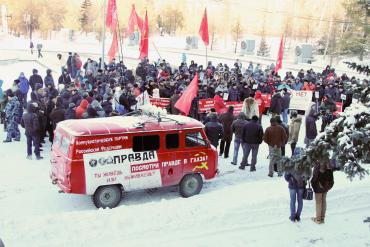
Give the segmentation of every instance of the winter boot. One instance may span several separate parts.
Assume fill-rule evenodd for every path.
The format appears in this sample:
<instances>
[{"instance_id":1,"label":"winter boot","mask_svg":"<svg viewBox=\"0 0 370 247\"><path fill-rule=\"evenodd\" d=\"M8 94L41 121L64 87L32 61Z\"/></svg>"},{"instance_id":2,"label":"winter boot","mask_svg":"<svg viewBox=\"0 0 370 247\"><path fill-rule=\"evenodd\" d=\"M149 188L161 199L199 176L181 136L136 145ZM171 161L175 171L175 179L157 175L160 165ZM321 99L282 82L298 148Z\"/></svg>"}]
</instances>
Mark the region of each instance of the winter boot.
<instances>
[{"instance_id":1,"label":"winter boot","mask_svg":"<svg viewBox=\"0 0 370 247\"><path fill-rule=\"evenodd\" d=\"M240 165L239 168L241 170L245 170L245 166L244 165Z\"/></svg>"},{"instance_id":2,"label":"winter boot","mask_svg":"<svg viewBox=\"0 0 370 247\"><path fill-rule=\"evenodd\" d=\"M318 219L315 217L310 218L313 219L311 220L317 224L322 224L321 218L319 219Z\"/></svg>"},{"instance_id":3,"label":"winter boot","mask_svg":"<svg viewBox=\"0 0 370 247\"><path fill-rule=\"evenodd\" d=\"M296 221L299 222L301 221L299 220L301 220L299 215L296 215L295 218Z\"/></svg>"},{"instance_id":4,"label":"winter boot","mask_svg":"<svg viewBox=\"0 0 370 247\"><path fill-rule=\"evenodd\" d=\"M325 222L325 217L321 217L321 223L324 224Z\"/></svg>"},{"instance_id":5,"label":"winter boot","mask_svg":"<svg viewBox=\"0 0 370 247\"><path fill-rule=\"evenodd\" d=\"M7 139L2 142L5 143L12 142L12 140L11 139Z\"/></svg>"},{"instance_id":6,"label":"winter boot","mask_svg":"<svg viewBox=\"0 0 370 247\"><path fill-rule=\"evenodd\" d=\"M19 142L20 140L20 138L15 139L13 140Z\"/></svg>"},{"instance_id":7,"label":"winter boot","mask_svg":"<svg viewBox=\"0 0 370 247\"><path fill-rule=\"evenodd\" d=\"M296 218L291 216L290 215L289 220L294 223L296 219L294 219Z\"/></svg>"},{"instance_id":8,"label":"winter boot","mask_svg":"<svg viewBox=\"0 0 370 247\"><path fill-rule=\"evenodd\" d=\"M252 172L256 171L256 168L253 164L250 169L251 173Z\"/></svg>"},{"instance_id":9,"label":"winter boot","mask_svg":"<svg viewBox=\"0 0 370 247\"><path fill-rule=\"evenodd\" d=\"M42 160L44 158L40 156L38 156L37 155L36 160Z\"/></svg>"},{"instance_id":10,"label":"winter boot","mask_svg":"<svg viewBox=\"0 0 370 247\"><path fill-rule=\"evenodd\" d=\"M271 173L268 174L269 177L273 177L273 174Z\"/></svg>"},{"instance_id":11,"label":"winter boot","mask_svg":"<svg viewBox=\"0 0 370 247\"><path fill-rule=\"evenodd\" d=\"M32 155L27 155L27 157L26 157L28 160L32 160Z\"/></svg>"}]
</instances>

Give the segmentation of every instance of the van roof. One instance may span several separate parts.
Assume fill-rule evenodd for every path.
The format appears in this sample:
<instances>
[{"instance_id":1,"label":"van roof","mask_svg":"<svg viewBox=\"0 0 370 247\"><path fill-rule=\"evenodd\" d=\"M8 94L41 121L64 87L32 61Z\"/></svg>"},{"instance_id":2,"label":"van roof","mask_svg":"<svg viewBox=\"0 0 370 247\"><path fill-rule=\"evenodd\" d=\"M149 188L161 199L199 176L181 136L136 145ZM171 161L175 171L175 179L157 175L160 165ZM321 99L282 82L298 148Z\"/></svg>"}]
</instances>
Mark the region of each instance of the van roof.
<instances>
[{"instance_id":1,"label":"van roof","mask_svg":"<svg viewBox=\"0 0 370 247\"><path fill-rule=\"evenodd\" d=\"M205 127L202 123L192 118L176 115L168 115L162 118L160 123L157 118L143 115L141 116L121 116L100 118L73 120L66 120L59 123L58 122L57 129L62 129L69 134L73 136L107 135L112 134L116 134L140 132L172 130L200 128Z\"/></svg>"}]
</instances>

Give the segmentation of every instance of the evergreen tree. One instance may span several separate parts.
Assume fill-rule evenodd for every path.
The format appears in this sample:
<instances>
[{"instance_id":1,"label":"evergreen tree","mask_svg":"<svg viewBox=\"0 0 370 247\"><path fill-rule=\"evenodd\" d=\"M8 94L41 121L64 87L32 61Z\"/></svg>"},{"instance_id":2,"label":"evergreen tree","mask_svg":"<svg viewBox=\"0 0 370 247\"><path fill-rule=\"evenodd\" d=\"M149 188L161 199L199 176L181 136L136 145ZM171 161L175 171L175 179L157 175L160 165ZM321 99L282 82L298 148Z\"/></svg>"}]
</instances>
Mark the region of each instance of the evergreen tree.
<instances>
[{"instance_id":1,"label":"evergreen tree","mask_svg":"<svg viewBox=\"0 0 370 247\"><path fill-rule=\"evenodd\" d=\"M349 55L358 55L361 62L365 53L369 52L370 46L370 40L368 37L370 30L370 26L368 22L368 18L370 15L370 3L365 0L350 0L343 4L346 11L346 15L349 21L346 24L344 28L344 33L339 45L340 45L340 54Z\"/></svg>"},{"instance_id":2,"label":"evergreen tree","mask_svg":"<svg viewBox=\"0 0 370 247\"><path fill-rule=\"evenodd\" d=\"M259 50L257 51L257 55L259 56L266 57L270 56L270 48L267 43L264 36L262 36L261 41L259 46Z\"/></svg>"},{"instance_id":3,"label":"evergreen tree","mask_svg":"<svg viewBox=\"0 0 370 247\"><path fill-rule=\"evenodd\" d=\"M353 99L359 100L356 104L355 102L342 113L332 123L326 127L324 132L318 135L317 137L310 145L302 156L295 158L282 157L282 165L286 171L293 169L298 170L308 178L311 174L311 168L317 163L324 165L330 162L335 162L337 168L345 172L350 179L358 176L362 178L369 173L365 166L370 164L370 89L367 84L361 84L359 83L354 85L348 84L346 86L348 92L353 95Z\"/></svg>"},{"instance_id":4,"label":"evergreen tree","mask_svg":"<svg viewBox=\"0 0 370 247\"><path fill-rule=\"evenodd\" d=\"M81 5L81 11L80 9L81 16L79 20L82 31L87 33L91 29L90 26L90 16L91 4L90 0L84 0Z\"/></svg>"}]
</instances>

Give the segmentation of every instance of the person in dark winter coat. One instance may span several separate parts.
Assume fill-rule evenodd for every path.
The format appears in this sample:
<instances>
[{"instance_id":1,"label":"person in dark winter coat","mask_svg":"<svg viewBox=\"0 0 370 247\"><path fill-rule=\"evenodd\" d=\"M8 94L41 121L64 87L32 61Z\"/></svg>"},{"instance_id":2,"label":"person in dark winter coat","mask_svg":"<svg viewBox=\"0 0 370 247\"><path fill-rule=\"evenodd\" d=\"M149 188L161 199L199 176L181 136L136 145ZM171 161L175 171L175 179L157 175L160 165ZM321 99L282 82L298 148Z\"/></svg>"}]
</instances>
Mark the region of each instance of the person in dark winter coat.
<instances>
[{"instance_id":1,"label":"person in dark winter coat","mask_svg":"<svg viewBox=\"0 0 370 247\"><path fill-rule=\"evenodd\" d=\"M259 120L257 116L253 116L251 121L250 121L244 126L243 131L243 141L242 145L243 149L243 159L239 168L240 169L244 170L246 165L247 167L248 165L248 160L250 152L251 151L252 151L252 155L250 171L255 171L256 169L257 158L259 146L262 142L263 138L263 129L261 125L259 124Z\"/></svg>"},{"instance_id":2,"label":"person in dark winter coat","mask_svg":"<svg viewBox=\"0 0 370 247\"><path fill-rule=\"evenodd\" d=\"M309 114L306 114L305 125L306 128L305 139L304 141L307 147L314 139L315 139L318 133L317 130L316 122L318 118L319 114L316 111L316 104L314 103L312 103L309 109L306 112Z\"/></svg>"},{"instance_id":3,"label":"person in dark winter coat","mask_svg":"<svg viewBox=\"0 0 370 247\"><path fill-rule=\"evenodd\" d=\"M271 126L267 128L263 137L264 142L268 144L269 148L269 156L270 160L269 167L269 171L268 176L273 178L274 164L277 164L277 171L279 176L282 176L281 159L281 146L283 146L288 138L284 129L284 128L279 125L276 118L272 117L270 120Z\"/></svg>"},{"instance_id":4,"label":"person in dark winter coat","mask_svg":"<svg viewBox=\"0 0 370 247\"><path fill-rule=\"evenodd\" d=\"M212 113L210 121L205 126L205 130L207 137L213 146L217 148L219 140L223 137L223 127L218 121L217 115Z\"/></svg>"},{"instance_id":5,"label":"person in dark winter coat","mask_svg":"<svg viewBox=\"0 0 370 247\"><path fill-rule=\"evenodd\" d=\"M58 123L65 120L65 111L63 108L62 100L59 96L56 101L55 108L51 111L50 115L50 119L52 123L52 128L53 132L55 130Z\"/></svg>"},{"instance_id":6,"label":"person in dark winter coat","mask_svg":"<svg viewBox=\"0 0 370 247\"><path fill-rule=\"evenodd\" d=\"M288 93L287 88L284 88L283 90L284 94L282 98L281 104L282 110L282 114L281 112L282 117L282 121L286 124L288 124L288 113L290 105L290 100L291 96L289 92Z\"/></svg>"},{"instance_id":7,"label":"person in dark winter coat","mask_svg":"<svg viewBox=\"0 0 370 247\"><path fill-rule=\"evenodd\" d=\"M36 115L37 107L34 105L37 103L29 103L27 107L27 113L23 114L23 116L21 122L21 126L26 129L25 130L25 135L27 139L27 159L32 159L32 144L33 142L34 149L34 153L36 157L37 161L44 158L40 156L40 139L39 130L40 132L39 118L37 114Z\"/></svg>"},{"instance_id":8,"label":"person in dark winter coat","mask_svg":"<svg viewBox=\"0 0 370 247\"><path fill-rule=\"evenodd\" d=\"M320 106L320 110L322 115L323 115L322 119L321 132L323 132L324 131L326 126L330 124L335 118L334 114L333 114L337 109L335 102L333 100L330 95L325 95L323 102Z\"/></svg>"},{"instance_id":9,"label":"person in dark winter coat","mask_svg":"<svg viewBox=\"0 0 370 247\"><path fill-rule=\"evenodd\" d=\"M231 164L236 165L237 165L238 155L239 151L239 147L242 145L243 141L243 133L244 127L248 122L244 113L242 112L240 112L237 119L233 121L231 128L233 133L234 133L234 148L233 159L231 163Z\"/></svg>"},{"instance_id":10,"label":"person in dark winter coat","mask_svg":"<svg viewBox=\"0 0 370 247\"><path fill-rule=\"evenodd\" d=\"M76 107L74 103L69 103L68 108L65 112L65 120L74 119L76 119Z\"/></svg>"},{"instance_id":11,"label":"person in dark winter coat","mask_svg":"<svg viewBox=\"0 0 370 247\"><path fill-rule=\"evenodd\" d=\"M280 92L277 92L272 96L270 106L270 112L272 113L273 117L277 116L281 116L280 115L282 111L282 98Z\"/></svg>"},{"instance_id":12,"label":"person in dark winter coat","mask_svg":"<svg viewBox=\"0 0 370 247\"><path fill-rule=\"evenodd\" d=\"M105 112L106 117L107 116L110 116L111 112L112 114L113 108L113 98L110 96L108 96L107 100L102 103L101 105Z\"/></svg>"},{"instance_id":13,"label":"person in dark winter coat","mask_svg":"<svg viewBox=\"0 0 370 247\"><path fill-rule=\"evenodd\" d=\"M6 93L8 100L8 102L4 110L5 114L5 118L7 123L7 136L5 140L2 142L11 142L14 137L15 142L16 141L20 141L20 132L18 126L20 122L22 115L20 110L22 109L20 103L18 99L14 94L11 89L7 89Z\"/></svg>"},{"instance_id":14,"label":"person in dark winter coat","mask_svg":"<svg viewBox=\"0 0 370 247\"><path fill-rule=\"evenodd\" d=\"M298 221L299 223L301 214L303 207L303 196L304 190L306 186L306 181L302 174L297 171L293 170L295 171L286 172L284 176L285 180L288 182L288 186L290 195L290 215L289 219L293 222ZM296 201L298 205L296 209Z\"/></svg>"},{"instance_id":15,"label":"person in dark winter coat","mask_svg":"<svg viewBox=\"0 0 370 247\"><path fill-rule=\"evenodd\" d=\"M169 113L172 114L176 115L180 114L180 112L175 106L176 102L179 100L180 96L180 92L181 91L177 90L176 89L175 94L172 95L170 99L169 109Z\"/></svg>"},{"instance_id":16,"label":"person in dark winter coat","mask_svg":"<svg viewBox=\"0 0 370 247\"><path fill-rule=\"evenodd\" d=\"M334 180L333 171L330 164L330 160L322 164L317 163L314 168L312 177L311 182L312 188L315 193L316 209L316 216L311 219L318 224L322 224L325 222L326 208L326 200L327 192L332 188L334 184Z\"/></svg>"},{"instance_id":17,"label":"person in dark winter coat","mask_svg":"<svg viewBox=\"0 0 370 247\"><path fill-rule=\"evenodd\" d=\"M228 158L229 154L230 145L232 138L232 129L231 127L234 120L234 116L233 114L234 108L233 106L229 106L228 111L220 116L220 122L223 126L224 133L221 142L220 147L220 151L219 155L221 156L224 155L224 158Z\"/></svg>"},{"instance_id":18,"label":"person in dark winter coat","mask_svg":"<svg viewBox=\"0 0 370 247\"><path fill-rule=\"evenodd\" d=\"M233 84L232 87L229 88L228 93L228 101L230 101L239 102L240 100L239 94L236 84Z\"/></svg>"},{"instance_id":19,"label":"person in dark winter coat","mask_svg":"<svg viewBox=\"0 0 370 247\"><path fill-rule=\"evenodd\" d=\"M51 73L52 73L51 69L47 69L45 79L44 77L44 81L45 87L49 87L47 86L51 85L55 87L54 80Z\"/></svg>"},{"instance_id":20,"label":"person in dark winter coat","mask_svg":"<svg viewBox=\"0 0 370 247\"><path fill-rule=\"evenodd\" d=\"M37 69L33 69L32 73L34 73L30 76L29 83L31 87L32 91L35 91L35 88L36 84L40 84L43 85L43 81L42 77L38 74L38 70Z\"/></svg>"},{"instance_id":21,"label":"person in dark winter coat","mask_svg":"<svg viewBox=\"0 0 370 247\"><path fill-rule=\"evenodd\" d=\"M60 76L58 80L59 85L60 84L69 85L71 82L72 81L70 75L69 75L67 70L65 69L64 69L62 74Z\"/></svg>"}]
</instances>

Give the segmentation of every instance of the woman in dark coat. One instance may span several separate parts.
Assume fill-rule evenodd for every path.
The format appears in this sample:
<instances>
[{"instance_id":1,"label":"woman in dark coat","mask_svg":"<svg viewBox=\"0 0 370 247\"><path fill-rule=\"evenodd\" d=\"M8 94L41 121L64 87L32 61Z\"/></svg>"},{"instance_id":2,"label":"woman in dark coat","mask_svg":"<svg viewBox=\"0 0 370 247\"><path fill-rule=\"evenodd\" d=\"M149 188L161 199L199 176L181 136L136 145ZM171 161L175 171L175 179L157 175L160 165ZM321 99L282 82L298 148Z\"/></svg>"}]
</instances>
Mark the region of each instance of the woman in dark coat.
<instances>
[{"instance_id":1,"label":"woman in dark coat","mask_svg":"<svg viewBox=\"0 0 370 247\"><path fill-rule=\"evenodd\" d=\"M311 219L318 224L322 224L325 222L326 206L327 206L326 201L327 192L333 187L334 183L333 171L329 161L327 161L323 164L319 163L314 167L313 174L311 181L312 188L315 193L316 209L316 216Z\"/></svg>"}]
</instances>

